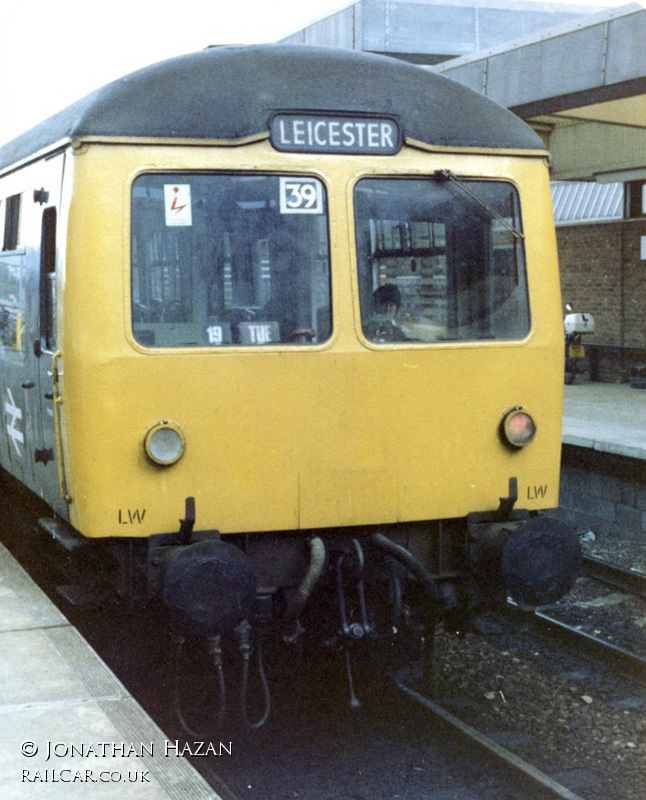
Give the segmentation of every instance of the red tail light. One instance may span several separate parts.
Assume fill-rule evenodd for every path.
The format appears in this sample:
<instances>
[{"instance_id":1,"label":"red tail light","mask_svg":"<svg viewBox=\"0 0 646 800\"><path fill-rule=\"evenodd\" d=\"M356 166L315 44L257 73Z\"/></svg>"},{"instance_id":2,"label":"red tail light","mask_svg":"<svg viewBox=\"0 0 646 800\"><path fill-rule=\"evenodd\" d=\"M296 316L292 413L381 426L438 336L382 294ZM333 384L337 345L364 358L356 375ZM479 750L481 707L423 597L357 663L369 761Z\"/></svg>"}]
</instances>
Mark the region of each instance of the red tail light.
<instances>
[{"instance_id":1,"label":"red tail light","mask_svg":"<svg viewBox=\"0 0 646 800\"><path fill-rule=\"evenodd\" d=\"M515 449L519 449L530 443L534 438L536 431L536 426L534 421L530 414L520 408L514 408L506 413L503 418L500 427L501 436L505 444Z\"/></svg>"}]
</instances>

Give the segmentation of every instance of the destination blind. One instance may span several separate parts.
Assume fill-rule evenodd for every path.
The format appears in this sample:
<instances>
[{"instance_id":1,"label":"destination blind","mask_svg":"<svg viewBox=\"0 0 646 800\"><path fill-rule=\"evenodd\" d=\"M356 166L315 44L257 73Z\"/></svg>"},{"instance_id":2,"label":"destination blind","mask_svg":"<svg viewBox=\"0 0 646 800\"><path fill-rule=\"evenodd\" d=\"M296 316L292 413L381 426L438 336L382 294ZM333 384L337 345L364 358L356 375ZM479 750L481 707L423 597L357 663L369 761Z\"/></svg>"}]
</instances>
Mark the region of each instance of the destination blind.
<instances>
[{"instance_id":1,"label":"destination blind","mask_svg":"<svg viewBox=\"0 0 646 800\"><path fill-rule=\"evenodd\" d=\"M270 126L270 136L272 145L279 151L358 154L395 155L401 147L402 138L399 126L395 120L390 118L381 118L279 113L272 118Z\"/></svg>"}]
</instances>

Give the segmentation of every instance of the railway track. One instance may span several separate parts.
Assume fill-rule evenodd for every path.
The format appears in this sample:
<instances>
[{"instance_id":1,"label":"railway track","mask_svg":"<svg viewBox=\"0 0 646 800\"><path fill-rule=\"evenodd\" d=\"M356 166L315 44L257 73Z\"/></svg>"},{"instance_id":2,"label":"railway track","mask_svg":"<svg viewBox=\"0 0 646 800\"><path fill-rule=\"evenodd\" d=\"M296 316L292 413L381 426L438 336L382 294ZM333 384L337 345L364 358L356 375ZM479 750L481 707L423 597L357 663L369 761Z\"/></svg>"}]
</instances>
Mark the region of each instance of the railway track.
<instances>
[{"instance_id":1,"label":"railway track","mask_svg":"<svg viewBox=\"0 0 646 800\"><path fill-rule=\"evenodd\" d=\"M559 618L558 606L548 609L529 611L520 610L513 602L509 601L506 610L506 616L511 620L512 624L531 625L533 632L543 638L555 638L570 650L587 658L593 657L601 660L620 671L628 677L646 684L646 658L626 647L584 630L578 625L573 625ZM630 596L646 599L646 575L640 572L629 570L592 556L584 556L582 567L583 576Z\"/></svg>"},{"instance_id":2,"label":"railway track","mask_svg":"<svg viewBox=\"0 0 646 800\"><path fill-rule=\"evenodd\" d=\"M619 670L628 677L646 684L646 659L625 648L610 642L566 623L549 614L540 611L528 612L521 611L511 606L508 612L516 622L525 622L529 621L537 634L543 637L557 637L560 642L578 654L587 658L591 657L600 659Z\"/></svg>"},{"instance_id":3,"label":"railway track","mask_svg":"<svg viewBox=\"0 0 646 800\"><path fill-rule=\"evenodd\" d=\"M423 708L433 720L434 724L448 728L451 732L486 754L509 775L510 786L517 792L519 797L530 797L534 800L583 800L580 796L514 754L461 720L441 706L399 680L395 680L394 685L408 700Z\"/></svg>"},{"instance_id":4,"label":"railway track","mask_svg":"<svg viewBox=\"0 0 646 800\"><path fill-rule=\"evenodd\" d=\"M633 570L629 570L610 563L602 559L592 556L584 556L582 570L584 575L628 594L646 598L646 574Z\"/></svg>"}]
</instances>

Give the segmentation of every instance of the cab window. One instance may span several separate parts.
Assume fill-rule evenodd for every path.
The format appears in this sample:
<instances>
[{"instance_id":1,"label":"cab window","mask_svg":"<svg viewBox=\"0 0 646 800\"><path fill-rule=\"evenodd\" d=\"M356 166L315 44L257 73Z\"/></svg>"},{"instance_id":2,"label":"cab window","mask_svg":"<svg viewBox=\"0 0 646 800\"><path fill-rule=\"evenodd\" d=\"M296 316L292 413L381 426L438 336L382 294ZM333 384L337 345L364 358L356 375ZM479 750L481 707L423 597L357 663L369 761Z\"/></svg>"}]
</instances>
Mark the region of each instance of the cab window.
<instances>
[{"instance_id":1,"label":"cab window","mask_svg":"<svg viewBox=\"0 0 646 800\"><path fill-rule=\"evenodd\" d=\"M368 178L359 181L355 188L355 205L360 297L363 334L372 342L440 343L448 341L511 340L524 338L529 333L529 310L518 198L515 188L506 182L403 178Z\"/></svg>"},{"instance_id":2,"label":"cab window","mask_svg":"<svg viewBox=\"0 0 646 800\"><path fill-rule=\"evenodd\" d=\"M255 174L156 174L140 175L132 185L131 268L132 323L134 337L142 346L157 347L300 345L317 344L331 336L330 275L326 189L318 179L307 176Z\"/></svg>"}]
</instances>

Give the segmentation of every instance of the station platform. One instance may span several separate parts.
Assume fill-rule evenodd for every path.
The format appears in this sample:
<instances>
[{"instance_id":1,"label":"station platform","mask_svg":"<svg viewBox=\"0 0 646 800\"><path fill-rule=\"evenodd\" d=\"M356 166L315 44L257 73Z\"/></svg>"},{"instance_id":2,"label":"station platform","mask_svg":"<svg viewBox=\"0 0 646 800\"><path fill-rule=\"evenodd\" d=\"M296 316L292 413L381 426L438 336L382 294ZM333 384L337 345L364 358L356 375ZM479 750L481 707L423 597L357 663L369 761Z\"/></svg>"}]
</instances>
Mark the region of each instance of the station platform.
<instances>
[{"instance_id":1,"label":"station platform","mask_svg":"<svg viewBox=\"0 0 646 800\"><path fill-rule=\"evenodd\" d=\"M632 388L629 384L581 382L564 387L563 443L593 450L639 459L646 460L646 390Z\"/></svg>"},{"instance_id":2,"label":"station platform","mask_svg":"<svg viewBox=\"0 0 646 800\"><path fill-rule=\"evenodd\" d=\"M78 632L30 578L10 553L0 544L0 796L5 800L51 799L120 800L124 797L143 800L221 800L187 759L177 755L176 742L170 742Z\"/></svg>"}]
</instances>

